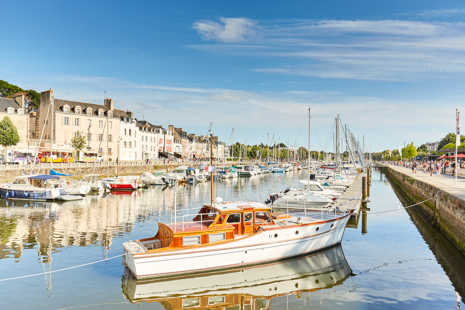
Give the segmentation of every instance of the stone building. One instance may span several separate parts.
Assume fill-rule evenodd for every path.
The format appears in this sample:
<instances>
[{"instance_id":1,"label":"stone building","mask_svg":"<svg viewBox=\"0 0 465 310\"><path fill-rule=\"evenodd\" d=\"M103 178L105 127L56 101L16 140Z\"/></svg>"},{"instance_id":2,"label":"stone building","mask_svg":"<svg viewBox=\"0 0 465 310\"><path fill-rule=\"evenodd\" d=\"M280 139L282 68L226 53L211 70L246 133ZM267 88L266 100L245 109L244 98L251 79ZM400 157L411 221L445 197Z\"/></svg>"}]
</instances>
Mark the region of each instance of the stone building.
<instances>
[{"instance_id":1,"label":"stone building","mask_svg":"<svg viewBox=\"0 0 465 310\"><path fill-rule=\"evenodd\" d=\"M115 110L115 113L120 117L120 121L119 126L120 126L119 147L119 159L123 161L141 160L142 157L138 148L138 133L139 129L137 125L137 120L133 118L133 113L130 111L125 112L120 110Z\"/></svg>"},{"instance_id":2,"label":"stone building","mask_svg":"<svg viewBox=\"0 0 465 310\"><path fill-rule=\"evenodd\" d=\"M33 131L35 139L39 139L43 131L42 141L50 141L52 129L54 143L69 144L78 131L86 137L87 144L86 147L93 151L100 152L105 159L114 160L118 157L117 151L120 133L120 119L124 111L115 110L113 99L106 98L103 105L79 102L53 98L53 92L51 89L41 93L41 103L37 111L35 119L35 128ZM51 109L51 105L52 99L54 103L52 116ZM53 117L53 128L51 128L52 118Z\"/></svg>"},{"instance_id":3,"label":"stone building","mask_svg":"<svg viewBox=\"0 0 465 310\"><path fill-rule=\"evenodd\" d=\"M169 129L173 134L174 140L175 140L177 144L174 151L184 158L186 159L190 159L193 157L192 156L189 139L187 133L181 128L177 128L172 125L169 125Z\"/></svg>"},{"instance_id":4,"label":"stone building","mask_svg":"<svg viewBox=\"0 0 465 310\"><path fill-rule=\"evenodd\" d=\"M27 148L29 140L29 116L25 109L25 95L21 94L12 99L8 98L0 98L0 122L6 116L8 116L16 127L19 135L20 141L15 147L16 149Z\"/></svg>"}]
</instances>

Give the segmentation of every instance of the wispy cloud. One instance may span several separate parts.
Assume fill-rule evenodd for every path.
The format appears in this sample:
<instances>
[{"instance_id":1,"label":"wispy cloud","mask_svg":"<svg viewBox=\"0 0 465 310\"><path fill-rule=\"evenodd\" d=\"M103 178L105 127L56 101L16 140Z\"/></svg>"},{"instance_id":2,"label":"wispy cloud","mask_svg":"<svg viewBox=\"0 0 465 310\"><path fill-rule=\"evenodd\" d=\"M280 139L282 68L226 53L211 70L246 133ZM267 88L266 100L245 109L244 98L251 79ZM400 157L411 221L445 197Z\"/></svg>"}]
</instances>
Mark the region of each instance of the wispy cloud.
<instances>
[{"instance_id":1,"label":"wispy cloud","mask_svg":"<svg viewBox=\"0 0 465 310\"><path fill-rule=\"evenodd\" d=\"M456 9L452 9L432 10L427 10L419 12L414 13L413 15L417 15L416 16L428 18L441 17L455 16L465 14L465 9L463 8L454 8Z\"/></svg>"},{"instance_id":2,"label":"wispy cloud","mask_svg":"<svg viewBox=\"0 0 465 310\"><path fill-rule=\"evenodd\" d=\"M204 40L214 40L227 43L243 42L256 35L256 22L247 18L242 17L240 18L225 18L220 18L220 23L212 21L206 20L199 21L194 23L193 28L197 30Z\"/></svg>"},{"instance_id":3,"label":"wispy cloud","mask_svg":"<svg viewBox=\"0 0 465 310\"><path fill-rule=\"evenodd\" d=\"M271 74L280 74L339 79L405 81L436 77L465 74L465 23L454 23L394 20L326 20L322 21L300 20L287 20L275 22L261 22L261 35L241 44L224 44L220 42L195 46L197 48L213 52L256 57L279 58L280 66L252 68L251 70Z\"/></svg>"}]
</instances>

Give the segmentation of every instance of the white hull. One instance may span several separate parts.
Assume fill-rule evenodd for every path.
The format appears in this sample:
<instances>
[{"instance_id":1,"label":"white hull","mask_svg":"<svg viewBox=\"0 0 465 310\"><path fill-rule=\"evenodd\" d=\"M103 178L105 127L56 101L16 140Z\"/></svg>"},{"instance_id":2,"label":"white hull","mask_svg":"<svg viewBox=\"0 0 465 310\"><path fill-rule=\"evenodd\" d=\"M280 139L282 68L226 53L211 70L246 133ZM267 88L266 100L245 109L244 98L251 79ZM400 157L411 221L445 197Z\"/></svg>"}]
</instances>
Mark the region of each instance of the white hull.
<instances>
[{"instance_id":1,"label":"white hull","mask_svg":"<svg viewBox=\"0 0 465 310\"><path fill-rule=\"evenodd\" d=\"M281 260L320 250L340 243L350 214L334 219L327 219L321 222L315 222L307 224L266 229L258 233L229 242L216 245L189 248L166 252L135 254L130 254L131 242L123 243L124 251L123 262L131 271L137 279L160 277L165 277L174 275L221 270Z\"/></svg>"},{"instance_id":2,"label":"white hull","mask_svg":"<svg viewBox=\"0 0 465 310\"><path fill-rule=\"evenodd\" d=\"M125 269L125 276L123 280L123 291L131 302L152 301L162 301L168 298L172 300L202 296L241 294L264 297L271 297L311 290L315 290L333 286L342 283L352 272L345 258L341 246L313 255L280 263L267 264L240 270L214 274L206 276L183 278L165 281L137 282ZM274 283L274 289L270 291L270 283Z\"/></svg>"}]
</instances>

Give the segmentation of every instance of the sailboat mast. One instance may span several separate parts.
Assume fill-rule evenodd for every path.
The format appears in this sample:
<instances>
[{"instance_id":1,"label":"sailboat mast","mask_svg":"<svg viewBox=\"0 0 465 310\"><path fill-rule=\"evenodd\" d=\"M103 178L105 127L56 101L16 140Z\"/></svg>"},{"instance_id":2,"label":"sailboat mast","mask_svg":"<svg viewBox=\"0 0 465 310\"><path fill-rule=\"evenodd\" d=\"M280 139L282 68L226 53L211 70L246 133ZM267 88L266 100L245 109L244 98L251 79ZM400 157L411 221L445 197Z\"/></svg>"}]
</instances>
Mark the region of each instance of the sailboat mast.
<instances>
[{"instance_id":1,"label":"sailboat mast","mask_svg":"<svg viewBox=\"0 0 465 310\"><path fill-rule=\"evenodd\" d=\"M232 162L234 162L234 147L235 149L234 144L234 129L233 127L232 136Z\"/></svg>"},{"instance_id":2,"label":"sailboat mast","mask_svg":"<svg viewBox=\"0 0 465 310\"><path fill-rule=\"evenodd\" d=\"M210 163L211 183L211 207L213 207L214 193L214 188L213 169L213 135L214 134L210 133L210 159L211 157Z\"/></svg>"},{"instance_id":3,"label":"sailboat mast","mask_svg":"<svg viewBox=\"0 0 465 310\"><path fill-rule=\"evenodd\" d=\"M53 134L54 118L54 114L53 116L54 111L53 106L54 108L54 96L52 96L51 101L51 133L50 138L51 136L50 151L50 170L52 170L53 160L52 152L53 148Z\"/></svg>"},{"instance_id":4,"label":"sailboat mast","mask_svg":"<svg viewBox=\"0 0 465 310\"><path fill-rule=\"evenodd\" d=\"M308 158L309 172L310 170L310 163L311 159L310 154L310 145L311 139L310 141L311 133L310 129L311 121L311 108L308 109L309 113L309 119L308 136Z\"/></svg>"}]
</instances>

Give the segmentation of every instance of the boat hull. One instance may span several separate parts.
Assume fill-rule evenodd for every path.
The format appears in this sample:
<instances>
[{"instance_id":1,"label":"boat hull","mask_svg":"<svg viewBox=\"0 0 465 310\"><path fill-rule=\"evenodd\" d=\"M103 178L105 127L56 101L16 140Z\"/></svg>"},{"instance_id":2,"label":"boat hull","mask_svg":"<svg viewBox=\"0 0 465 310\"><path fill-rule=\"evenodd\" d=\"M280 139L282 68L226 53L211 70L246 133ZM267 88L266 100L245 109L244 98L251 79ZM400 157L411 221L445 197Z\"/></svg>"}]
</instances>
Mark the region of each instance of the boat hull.
<instances>
[{"instance_id":1,"label":"boat hull","mask_svg":"<svg viewBox=\"0 0 465 310\"><path fill-rule=\"evenodd\" d=\"M210 272L254 265L284 260L322 250L340 243L350 214L335 219L292 226L266 229L256 234L229 242L209 246L183 248L166 252L134 254L130 253L131 249L130 242L123 244L124 250L123 262L137 279L144 279Z\"/></svg>"},{"instance_id":2,"label":"boat hull","mask_svg":"<svg viewBox=\"0 0 465 310\"><path fill-rule=\"evenodd\" d=\"M136 190L138 186L136 181L133 183L110 183L109 182L110 190Z\"/></svg>"}]
</instances>

